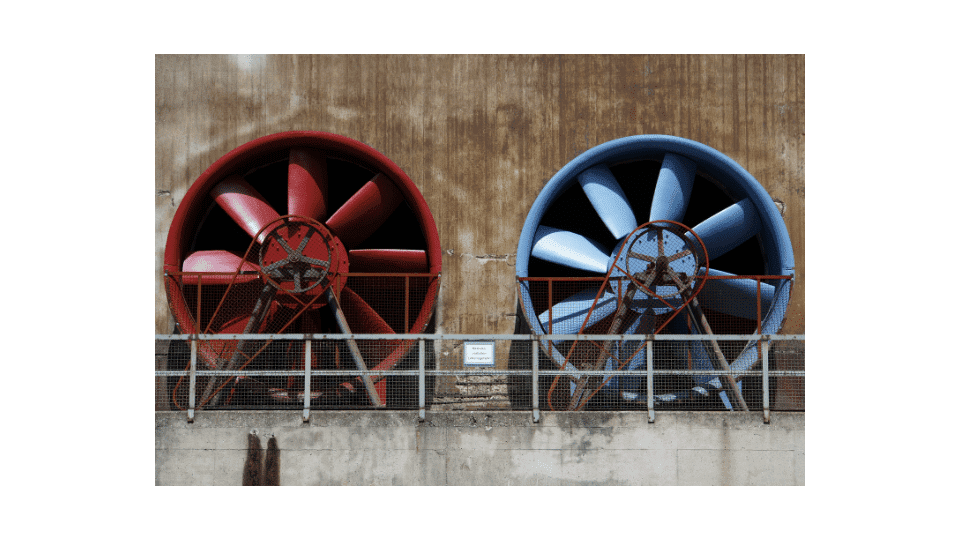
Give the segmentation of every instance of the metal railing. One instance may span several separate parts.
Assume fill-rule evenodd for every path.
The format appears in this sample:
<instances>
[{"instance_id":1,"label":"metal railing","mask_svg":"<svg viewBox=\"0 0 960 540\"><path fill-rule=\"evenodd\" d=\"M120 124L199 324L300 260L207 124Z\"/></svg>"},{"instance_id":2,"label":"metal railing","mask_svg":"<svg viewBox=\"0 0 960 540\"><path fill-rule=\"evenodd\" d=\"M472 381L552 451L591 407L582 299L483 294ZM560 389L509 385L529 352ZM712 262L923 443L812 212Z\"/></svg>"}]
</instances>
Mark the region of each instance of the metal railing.
<instances>
[{"instance_id":1,"label":"metal railing","mask_svg":"<svg viewBox=\"0 0 960 540\"><path fill-rule=\"evenodd\" d=\"M198 410L302 410L304 422L317 410L370 409L418 410L421 421L429 410L523 410L532 412L534 422L539 420L541 410L645 410L653 423L656 410L762 410L765 423L770 421L770 411L804 411L804 335L653 335L281 334L162 335L156 335L156 410L183 410L191 422ZM717 357L726 357L728 369L718 369Z\"/></svg>"}]
</instances>

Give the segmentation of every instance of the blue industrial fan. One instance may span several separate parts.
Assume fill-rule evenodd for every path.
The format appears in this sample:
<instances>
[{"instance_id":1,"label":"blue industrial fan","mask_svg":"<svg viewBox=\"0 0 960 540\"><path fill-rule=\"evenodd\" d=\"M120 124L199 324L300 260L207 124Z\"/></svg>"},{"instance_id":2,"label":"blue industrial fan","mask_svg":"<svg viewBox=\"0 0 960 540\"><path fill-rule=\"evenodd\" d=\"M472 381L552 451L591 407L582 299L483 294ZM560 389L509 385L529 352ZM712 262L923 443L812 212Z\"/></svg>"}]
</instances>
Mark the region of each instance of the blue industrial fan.
<instances>
[{"instance_id":1,"label":"blue industrial fan","mask_svg":"<svg viewBox=\"0 0 960 540\"><path fill-rule=\"evenodd\" d=\"M610 141L588 150L563 167L545 186L528 213L518 244L516 267L523 320L532 332L539 335L591 333L636 334L664 333L679 334L768 334L778 332L785 318L794 268L792 246L783 220L771 197L750 174L730 158L698 142L667 135L639 135ZM731 370L748 370L758 363L756 340L745 342L723 342L725 353L708 341L675 342L673 355L685 358L691 374L687 388L659 388L654 391L657 402L677 402L704 396L718 396L726 407L744 409L739 386L732 388L719 377L695 372L717 369L718 355ZM646 351L639 341L613 342L598 359L597 369L632 371L645 369ZM545 340L544 354L567 374L573 403L581 397L584 379L569 360L572 341ZM606 377L599 390L625 401L646 402L645 388L639 374ZM669 281L681 273L689 286ZM759 307L757 300L758 279L753 276L781 276L777 279L759 279Z\"/></svg>"}]
</instances>

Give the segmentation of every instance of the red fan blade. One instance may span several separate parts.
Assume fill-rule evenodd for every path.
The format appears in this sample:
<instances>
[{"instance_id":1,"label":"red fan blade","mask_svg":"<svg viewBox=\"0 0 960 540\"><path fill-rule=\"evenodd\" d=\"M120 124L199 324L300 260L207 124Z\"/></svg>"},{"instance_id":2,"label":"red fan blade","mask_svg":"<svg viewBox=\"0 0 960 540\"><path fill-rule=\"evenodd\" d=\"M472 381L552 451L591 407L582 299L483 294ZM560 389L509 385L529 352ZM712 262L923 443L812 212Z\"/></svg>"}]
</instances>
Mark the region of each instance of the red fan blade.
<instances>
[{"instance_id":1,"label":"red fan blade","mask_svg":"<svg viewBox=\"0 0 960 540\"><path fill-rule=\"evenodd\" d=\"M183 263L183 272L190 273L194 272L211 273L216 274L202 275L202 284L229 284L232 280L239 266L241 273L237 278L236 283L247 283L259 279L257 265L244 260L238 255L229 251L216 250L212 251L200 251L192 253ZM183 284L195 285L200 280L198 275L184 275Z\"/></svg>"},{"instance_id":2,"label":"red fan blade","mask_svg":"<svg viewBox=\"0 0 960 540\"><path fill-rule=\"evenodd\" d=\"M344 204L325 224L333 231L348 249L357 246L379 228L399 205L403 198L399 190L390 179L382 174L378 174L351 197Z\"/></svg>"},{"instance_id":3,"label":"red fan blade","mask_svg":"<svg viewBox=\"0 0 960 540\"><path fill-rule=\"evenodd\" d=\"M343 287L340 298L340 304L349 325L352 333L379 334L391 334L395 332L383 318L362 298L349 287Z\"/></svg>"},{"instance_id":4,"label":"red fan blade","mask_svg":"<svg viewBox=\"0 0 960 540\"><path fill-rule=\"evenodd\" d=\"M323 155L314 149L302 148L292 148L289 155L288 178L288 213L311 218L322 221L326 218L326 204L328 188L327 163Z\"/></svg>"},{"instance_id":5,"label":"red fan blade","mask_svg":"<svg viewBox=\"0 0 960 540\"><path fill-rule=\"evenodd\" d=\"M203 333L225 334L259 333L265 329L270 327L277 314L278 308L276 302L271 302L258 325L248 328L251 324L252 313L255 297L249 297L246 302L228 301L217 315L215 319L209 326L209 330L201 329ZM199 351L204 361L211 367L218 366L222 368L238 351L242 341L230 340L201 340ZM248 360L243 359L241 365ZM204 327L208 326L203 322Z\"/></svg>"},{"instance_id":6,"label":"red fan blade","mask_svg":"<svg viewBox=\"0 0 960 540\"><path fill-rule=\"evenodd\" d=\"M220 182L211 190L211 194L217 202L238 225L252 237L269 223L277 219L279 215L255 189L239 175L233 175ZM262 242L266 235L267 230L257 238L257 242Z\"/></svg>"},{"instance_id":7,"label":"red fan blade","mask_svg":"<svg viewBox=\"0 0 960 540\"><path fill-rule=\"evenodd\" d=\"M396 333L369 304L347 286L341 291L340 305L353 333L380 333L391 334ZM374 343L364 347L364 360L369 370L387 370L393 367L407 351L410 346L399 340L379 340ZM384 398L385 386L377 384L377 392Z\"/></svg>"},{"instance_id":8,"label":"red fan blade","mask_svg":"<svg viewBox=\"0 0 960 540\"><path fill-rule=\"evenodd\" d=\"M350 272L365 273L427 273L429 269L426 252L421 250L381 249L364 249L349 251Z\"/></svg>"}]
</instances>

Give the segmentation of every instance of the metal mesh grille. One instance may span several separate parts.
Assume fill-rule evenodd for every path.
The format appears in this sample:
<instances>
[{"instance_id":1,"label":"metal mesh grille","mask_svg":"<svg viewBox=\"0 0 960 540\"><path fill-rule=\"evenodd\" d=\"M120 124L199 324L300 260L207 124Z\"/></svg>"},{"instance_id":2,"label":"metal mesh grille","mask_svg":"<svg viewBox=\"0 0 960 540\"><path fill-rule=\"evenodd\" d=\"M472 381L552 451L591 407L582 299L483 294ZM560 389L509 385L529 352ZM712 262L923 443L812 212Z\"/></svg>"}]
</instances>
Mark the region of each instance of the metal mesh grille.
<instances>
[{"instance_id":1,"label":"metal mesh grille","mask_svg":"<svg viewBox=\"0 0 960 540\"><path fill-rule=\"evenodd\" d=\"M789 411L805 411L805 377L804 373L805 355L805 341L780 341L772 343L770 355L770 369L791 374L772 376L770 384L772 390L771 405L774 410Z\"/></svg>"},{"instance_id":2,"label":"metal mesh grille","mask_svg":"<svg viewBox=\"0 0 960 540\"><path fill-rule=\"evenodd\" d=\"M699 277L704 286L694 285L695 295L680 294L678 288L637 282L642 273L617 276L612 273L606 277L584 278L519 278L518 291L525 320L533 334L605 335L609 334L670 336L701 335L711 339L687 342L656 342L652 351L658 370L677 371L652 377L655 400L666 407L677 406L704 410L730 408L755 410L762 407L762 380L755 372L761 368L761 348L755 336L778 331L784 317L790 290L790 281L784 276L737 276L718 273ZM563 339L546 340L544 353L557 366L565 369L634 372L645 370L648 354L643 342L612 343ZM560 409L578 410L587 406L584 399L613 408L629 407L648 391L646 377L630 375L610 379L591 377L576 380L569 396L561 397L553 383L547 399L550 406L555 395L562 401ZM733 378L701 375L705 370L732 370L737 373ZM801 354L793 369L803 370ZM714 339L715 336L741 336L733 339ZM791 392L797 393L794 380Z\"/></svg>"},{"instance_id":3,"label":"metal mesh grille","mask_svg":"<svg viewBox=\"0 0 960 540\"><path fill-rule=\"evenodd\" d=\"M432 409L437 410L486 410L509 409L511 404L508 392L507 370L510 362L511 340L491 340L482 342L492 344L492 364L488 367L464 366L464 349L467 343L474 343L478 340L443 340L440 349L443 365L449 368L437 373L436 392Z\"/></svg>"},{"instance_id":4,"label":"metal mesh grille","mask_svg":"<svg viewBox=\"0 0 960 540\"><path fill-rule=\"evenodd\" d=\"M328 293L334 290L351 333L406 333L423 331L431 314L438 281L438 276L419 274L340 274L333 277L328 287L318 287L299 294L276 288L256 274L177 273L166 275L168 297L178 296L184 303L172 302L175 318L183 328L191 328L202 334L297 333L343 333L341 325L333 315Z\"/></svg>"},{"instance_id":5,"label":"metal mesh grille","mask_svg":"<svg viewBox=\"0 0 960 540\"><path fill-rule=\"evenodd\" d=\"M524 309L535 333L568 334L576 333L597 334L609 334L617 313L616 308L625 301L628 282L626 277L596 278L519 278L518 286ZM780 295L789 295L789 280L779 277L757 276L709 276L702 279L704 285L695 299L700 304L710 330L719 334L745 334L770 332L763 328L764 321L783 321L786 302L773 302ZM694 333L693 315L683 302L675 298L653 299L634 299L619 325L620 333Z\"/></svg>"},{"instance_id":6,"label":"metal mesh grille","mask_svg":"<svg viewBox=\"0 0 960 540\"><path fill-rule=\"evenodd\" d=\"M565 356L553 356L558 340L551 336L499 336L482 342L492 344L489 368L464 365L464 347L486 337L428 336L421 337L383 335L378 339L337 335L255 335L196 340L195 410L251 409L256 410L287 409L339 410L365 408L444 410L625 410L646 410L651 402L657 410L734 410L735 395L721 381L728 373L750 411L763 410L762 360L751 368L726 371L695 365L689 351L713 345L705 336L655 336L652 342L640 335L630 339L614 336L599 336L564 341ZM804 411L804 342L796 336L770 336L768 360L770 411ZM158 336L156 343L156 410L187 410L190 404L191 344L187 336ZM237 358L229 369L231 357L217 368L205 360L205 350L233 351ZM750 336L718 336L717 343L725 348ZM762 342L751 340L746 348L762 359ZM421 343L423 352L422 390L420 364ZM306 379L309 345L310 379ZM534 356L537 361L534 387ZM652 366L647 358L652 350Z\"/></svg>"}]
</instances>

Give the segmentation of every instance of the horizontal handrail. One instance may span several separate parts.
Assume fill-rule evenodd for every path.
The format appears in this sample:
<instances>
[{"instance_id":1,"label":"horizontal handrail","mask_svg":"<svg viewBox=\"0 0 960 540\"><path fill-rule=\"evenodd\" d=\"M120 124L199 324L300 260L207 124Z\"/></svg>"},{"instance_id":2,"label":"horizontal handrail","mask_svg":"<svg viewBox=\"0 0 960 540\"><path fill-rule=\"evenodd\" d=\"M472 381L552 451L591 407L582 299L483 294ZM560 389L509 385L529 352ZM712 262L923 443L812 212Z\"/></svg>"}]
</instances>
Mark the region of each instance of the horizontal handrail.
<instances>
[{"instance_id":1,"label":"horizontal handrail","mask_svg":"<svg viewBox=\"0 0 960 540\"><path fill-rule=\"evenodd\" d=\"M533 370L503 370L480 367L470 370L458 370L428 369L424 371L427 375L450 376L495 376L530 375ZM306 370L225 370L197 371L196 376L240 377L251 376L305 376ZM649 372L655 375L689 375L693 373L700 375L717 376L722 375L749 376L760 377L762 372L752 370L732 370L728 371L716 370L667 370L655 369ZM593 370L577 370L576 374L591 376L621 376L632 377L645 376L649 371L615 371ZM359 370L329 370L314 369L310 372L314 376L358 376L365 373ZM376 376L417 376L420 370L387 370L371 372ZM768 376L799 377L805 376L805 371L778 371L770 370ZM157 370L154 376L182 376L189 375L190 371L165 371ZM561 375L569 376L569 372L561 370L539 369L540 376Z\"/></svg>"},{"instance_id":2,"label":"horizontal handrail","mask_svg":"<svg viewBox=\"0 0 960 540\"><path fill-rule=\"evenodd\" d=\"M540 335L534 334L321 334L156 334L154 339L163 341L170 340L298 340L415 340L421 339L435 341L441 340L478 341L536 341L540 340L561 341L644 341L648 340L659 341L749 341L753 340L786 341L805 341L805 334L718 334L714 335L692 334L547 334Z\"/></svg>"},{"instance_id":3,"label":"horizontal handrail","mask_svg":"<svg viewBox=\"0 0 960 540\"><path fill-rule=\"evenodd\" d=\"M801 407L805 369L772 369L772 351L788 362L803 358L803 348L773 348L773 342L804 342L805 334L644 334L628 335L606 334L349 334L305 333L289 334L154 334L157 341L189 343L175 354L178 369L155 369L160 400L159 407L171 404L187 412L187 421L193 421L195 411L207 408L303 408L303 421L309 421L310 408L362 407L364 398L378 406L411 406L413 397L418 398L421 421L426 415L428 396L439 390L426 389L427 378L456 377L456 381L438 383L438 387L453 384L482 389L480 394L444 389L444 403L474 403L488 397L494 405L505 390L482 386L505 384L511 404L523 392L519 402L538 421L544 397L552 410L557 403L557 390L573 399L568 406L578 410L598 392L642 405L644 394L650 422L654 421L655 403L693 399L697 396L721 399L729 410L754 410L761 397L764 421L769 423L774 380L779 391L798 392ZM748 365L719 362L714 356L724 355L718 342L748 342L743 351L755 349ZM576 358L576 365L543 352L583 342L597 342L590 359ZM655 347L656 342L708 342L714 342L707 370L702 357L690 365L692 348ZM617 358L603 342L646 342L629 353L647 365L626 370L627 357ZM466 344L477 342L509 342L510 354L507 358L502 344L496 346L497 354L481 347L471 351ZM393 391L373 388L375 383L395 381L406 376ZM317 341L353 341L352 348L318 345ZM370 341L373 364L355 342ZM261 363L247 366L273 342L282 342L263 355ZM443 365L457 369L427 368L427 358ZM467 354L480 354L480 365L469 365ZM383 396L400 395L394 405L383 402ZM525 343L541 345L514 350L513 345ZM424 344L429 341L439 342L429 354ZM410 369L410 360L419 358L419 369ZM464 349L463 365L458 358L457 348ZM515 364L518 351L526 364ZM646 380L646 391L639 388L642 377ZM752 393L749 409L746 404L747 391ZM675 391L670 377L679 377ZM545 396L540 384L551 386ZM401 354L407 364L398 369ZM405 393L415 384L416 395ZM612 369L601 369L613 359ZM158 350L158 358L171 353ZM386 361L384 350L393 351ZM569 378L558 386L559 377Z\"/></svg>"}]
</instances>

